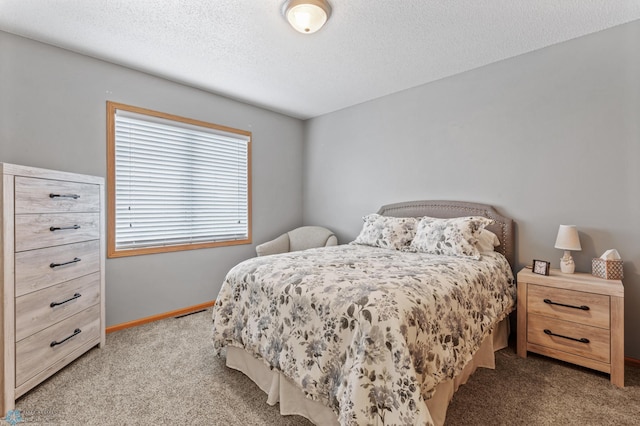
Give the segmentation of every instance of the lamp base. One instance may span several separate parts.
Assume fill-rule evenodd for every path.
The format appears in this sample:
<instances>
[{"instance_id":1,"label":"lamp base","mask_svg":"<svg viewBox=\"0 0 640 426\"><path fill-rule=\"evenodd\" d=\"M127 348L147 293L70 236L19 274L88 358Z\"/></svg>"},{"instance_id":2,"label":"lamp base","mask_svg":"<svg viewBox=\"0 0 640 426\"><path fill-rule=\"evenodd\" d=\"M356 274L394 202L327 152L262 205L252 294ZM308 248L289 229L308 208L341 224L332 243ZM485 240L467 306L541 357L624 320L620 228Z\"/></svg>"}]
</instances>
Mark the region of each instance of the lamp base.
<instances>
[{"instance_id":1,"label":"lamp base","mask_svg":"<svg viewBox=\"0 0 640 426\"><path fill-rule=\"evenodd\" d=\"M560 269L562 273L569 274L573 274L575 271L575 264L572 257L570 253L570 251L565 251L563 256L560 260Z\"/></svg>"},{"instance_id":2,"label":"lamp base","mask_svg":"<svg viewBox=\"0 0 640 426\"><path fill-rule=\"evenodd\" d=\"M569 264L565 264L565 263L561 261L560 266L561 272L567 274L573 274L575 271L575 264L573 263Z\"/></svg>"}]
</instances>

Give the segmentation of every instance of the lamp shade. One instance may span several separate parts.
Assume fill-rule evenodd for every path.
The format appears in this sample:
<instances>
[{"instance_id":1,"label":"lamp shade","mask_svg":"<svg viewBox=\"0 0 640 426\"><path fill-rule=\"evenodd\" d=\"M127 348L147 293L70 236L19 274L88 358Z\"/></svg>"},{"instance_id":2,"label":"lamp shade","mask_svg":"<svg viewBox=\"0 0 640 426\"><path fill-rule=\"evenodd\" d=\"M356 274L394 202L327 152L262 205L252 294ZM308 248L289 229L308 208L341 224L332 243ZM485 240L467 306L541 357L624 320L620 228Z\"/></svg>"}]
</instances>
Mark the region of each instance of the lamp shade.
<instances>
[{"instance_id":1,"label":"lamp shade","mask_svg":"<svg viewBox=\"0 0 640 426\"><path fill-rule=\"evenodd\" d=\"M581 246L577 229L575 225L560 225L557 236L555 244L555 248L565 250L577 251L581 250Z\"/></svg>"},{"instance_id":2,"label":"lamp shade","mask_svg":"<svg viewBox=\"0 0 640 426\"><path fill-rule=\"evenodd\" d=\"M316 32L324 25L331 15L331 7L326 0L286 0L282 9L283 14L294 29L305 34L310 34Z\"/></svg>"}]
</instances>

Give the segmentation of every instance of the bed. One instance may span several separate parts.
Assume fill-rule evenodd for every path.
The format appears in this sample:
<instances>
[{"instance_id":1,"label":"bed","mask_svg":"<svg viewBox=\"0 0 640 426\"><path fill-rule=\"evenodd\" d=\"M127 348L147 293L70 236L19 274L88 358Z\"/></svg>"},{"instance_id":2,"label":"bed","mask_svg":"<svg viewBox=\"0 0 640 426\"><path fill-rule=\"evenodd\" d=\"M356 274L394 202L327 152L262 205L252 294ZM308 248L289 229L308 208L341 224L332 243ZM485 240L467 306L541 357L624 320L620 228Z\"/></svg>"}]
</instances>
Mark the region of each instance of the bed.
<instances>
[{"instance_id":1,"label":"bed","mask_svg":"<svg viewBox=\"0 0 640 426\"><path fill-rule=\"evenodd\" d=\"M515 308L515 283L513 278L514 244L514 222L485 204L450 201L414 201L383 206L377 213L365 217L362 232L351 244L248 259L232 268L225 279L213 310L213 340L215 353L226 358L227 366L243 372L266 393L268 404L280 403L280 413L302 415L318 425L393 424L444 424L447 407L454 393L478 367L495 368L494 351L506 347L509 330L508 314ZM493 235L495 249L474 250L480 233Z\"/></svg>"}]
</instances>

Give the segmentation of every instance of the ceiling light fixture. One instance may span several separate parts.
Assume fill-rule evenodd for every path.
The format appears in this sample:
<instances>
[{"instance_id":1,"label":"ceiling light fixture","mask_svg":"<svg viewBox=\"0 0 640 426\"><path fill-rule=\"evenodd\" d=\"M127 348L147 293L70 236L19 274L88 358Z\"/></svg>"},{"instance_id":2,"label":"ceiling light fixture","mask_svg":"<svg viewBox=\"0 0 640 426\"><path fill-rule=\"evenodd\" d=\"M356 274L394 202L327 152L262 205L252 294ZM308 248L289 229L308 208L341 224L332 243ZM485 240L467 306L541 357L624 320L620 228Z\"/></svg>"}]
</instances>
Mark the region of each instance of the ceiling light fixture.
<instances>
[{"instance_id":1,"label":"ceiling light fixture","mask_svg":"<svg viewBox=\"0 0 640 426\"><path fill-rule=\"evenodd\" d=\"M331 5L325 0L286 0L282 7L282 13L294 29L305 34L310 34L315 32L322 28L331 15Z\"/></svg>"}]
</instances>

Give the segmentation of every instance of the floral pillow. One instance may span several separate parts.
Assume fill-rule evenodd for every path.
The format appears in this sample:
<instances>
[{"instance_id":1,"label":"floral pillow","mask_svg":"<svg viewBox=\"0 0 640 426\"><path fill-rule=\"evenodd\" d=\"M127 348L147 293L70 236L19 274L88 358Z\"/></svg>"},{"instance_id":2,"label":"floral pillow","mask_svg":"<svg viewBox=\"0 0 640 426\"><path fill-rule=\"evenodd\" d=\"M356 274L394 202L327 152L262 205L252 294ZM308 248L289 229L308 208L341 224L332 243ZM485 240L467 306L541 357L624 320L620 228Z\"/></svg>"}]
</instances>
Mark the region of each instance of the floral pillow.
<instances>
[{"instance_id":1,"label":"floral pillow","mask_svg":"<svg viewBox=\"0 0 640 426\"><path fill-rule=\"evenodd\" d=\"M378 214L370 214L362 218L364 222L361 232L351 244L357 244L399 250L409 245L415 234L418 219L411 217L401 217L382 216Z\"/></svg>"},{"instance_id":2,"label":"floral pillow","mask_svg":"<svg viewBox=\"0 0 640 426\"><path fill-rule=\"evenodd\" d=\"M427 217L423 217L417 225L416 234L408 249L410 251L421 252L440 255L467 257L476 259L480 259L480 253L476 245L478 238L479 231L489 224L493 223L492 219L472 216L447 219L443 219Z\"/></svg>"}]
</instances>

